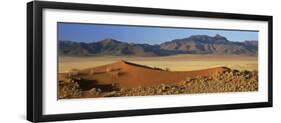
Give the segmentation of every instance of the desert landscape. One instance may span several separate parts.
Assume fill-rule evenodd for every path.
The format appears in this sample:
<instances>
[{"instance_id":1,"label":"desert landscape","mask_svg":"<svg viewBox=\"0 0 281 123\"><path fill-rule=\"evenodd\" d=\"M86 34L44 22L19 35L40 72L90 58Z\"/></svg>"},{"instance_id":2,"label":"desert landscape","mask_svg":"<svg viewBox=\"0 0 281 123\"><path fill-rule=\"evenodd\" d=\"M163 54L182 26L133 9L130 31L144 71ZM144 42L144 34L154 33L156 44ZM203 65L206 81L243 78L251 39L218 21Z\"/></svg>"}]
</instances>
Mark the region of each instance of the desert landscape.
<instances>
[{"instance_id":1,"label":"desert landscape","mask_svg":"<svg viewBox=\"0 0 281 123\"><path fill-rule=\"evenodd\" d=\"M208 93L221 92L232 92L253 91L257 91L258 87L258 79L257 64L245 58L247 60L238 62L237 64L245 62L244 66L240 66L240 70L234 69L227 67L217 65L213 66L212 62L206 62L206 58L198 63L205 63L202 68L195 69L192 64L191 67L188 71L183 71L183 68L178 69L182 71L171 71L168 66L168 65L163 68L157 67L152 67L122 60L116 60L115 62L103 65L98 64L95 66L89 68L87 64L83 70L83 59L81 62L82 69L75 69L70 67L71 69L59 74L59 88L60 86L59 98L63 99L66 98L81 98L104 97L129 96L163 95L174 94ZM229 66L235 67L235 65L231 64ZM242 67L249 68L243 70ZM93 65L96 62L92 61ZM103 61L96 61L97 63ZM173 64L176 65L177 61ZM159 60L158 63L162 63ZM219 62L223 64L223 61ZM65 64L71 64L70 62ZM146 60L149 64L150 62Z\"/></svg>"},{"instance_id":2,"label":"desert landscape","mask_svg":"<svg viewBox=\"0 0 281 123\"><path fill-rule=\"evenodd\" d=\"M58 50L58 99L96 98L107 97L140 96L168 95L208 93L245 92L258 91L258 49L257 32L235 31L192 29L182 29L150 27L137 27L106 25L93 25L65 24L67 31L59 31ZM164 37L175 32L179 33L184 32L182 36L186 33L197 33L201 31L203 34L192 35L167 41L160 40L159 37ZM63 40L62 36L71 39L82 40L86 37L90 40L94 39L99 35L103 40L89 41L77 41ZM141 40L144 36L148 40L159 40L146 43L140 43L136 40ZM130 42L114 39L107 36L114 36L118 38L131 38ZM233 39L231 40L219 34L211 36L203 33L211 34L216 33L226 34ZM248 37L239 41L233 41L237 36L240 37ZM63 29L63 25L58 27ZM250 38L254 40L245 40ZM65 34L59 34L66 32Z\"/></svg>"},{"instance_id":3,"label":"desert landscape","mask_svg":"<svg viewBox=\"0 0 281 123\"><path fill-rule=\"evenodd\" d=\"M98 56L94 57L81 57L61 56L59 59L59 90L58 94L59 99L85 98L106 97L133 96L164 95L181 94L204 93L230 92L257 91L258 89L258 60L256 56L238 55L213 55L208 54L202 55L185 54L183 55L178 55L158 57L110 56L102 57Z\"/></svg>"}]
</instances>

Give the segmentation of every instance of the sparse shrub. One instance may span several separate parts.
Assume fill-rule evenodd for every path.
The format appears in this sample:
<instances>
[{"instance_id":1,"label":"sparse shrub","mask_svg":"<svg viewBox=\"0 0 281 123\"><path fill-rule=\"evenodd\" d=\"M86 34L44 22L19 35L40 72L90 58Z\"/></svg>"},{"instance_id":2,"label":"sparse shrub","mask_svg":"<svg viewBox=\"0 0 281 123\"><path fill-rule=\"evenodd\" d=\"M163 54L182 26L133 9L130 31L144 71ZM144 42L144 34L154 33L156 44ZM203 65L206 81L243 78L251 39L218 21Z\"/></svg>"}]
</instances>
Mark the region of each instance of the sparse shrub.
<instances>
[{"instance_id":1,"label":"sparse shrub","mask_svg":"<svg viewBox=\"0 0 281 123\"><path fill-rule=\"evenodd\" d=\"M64 84L65 85L60 85L59 90L59 97L60 99L69 98L78 98L82 96L82 92L80 88L78 83L76 82L70 82L72 83Z\"/></svg>"},{"instance_id":2,"label":"sparse shrub","mask_svg":"<svg viewBox=\"0 0 281 123\"><path fill-rule=\"evenodd\" d=\"M164 84L161 84L160 86L161 90L166 90L167 88L168 87Z\"/></svg>"},{"instance_id":3,"label":"sparse shrub","mask_svg":"<svg viewBox=\"0 0 281 123\"><path fill-rule=\"evenodd\" d=\"M233 76L239 76L240 74L241 73L237 70L235 69L231 71Z\"/></svg>"},{"instance_id":4,"label":"sparse shrub","mask_svg":"<svg viewBox=\"0 0 281 123\"><path fill-rule=\"evenodd\" d=\"M89 94L93 96L97 96L101 94L101 90L96 88L92 88L92 89L88 91Z\"/></svg>"}]
</instances>

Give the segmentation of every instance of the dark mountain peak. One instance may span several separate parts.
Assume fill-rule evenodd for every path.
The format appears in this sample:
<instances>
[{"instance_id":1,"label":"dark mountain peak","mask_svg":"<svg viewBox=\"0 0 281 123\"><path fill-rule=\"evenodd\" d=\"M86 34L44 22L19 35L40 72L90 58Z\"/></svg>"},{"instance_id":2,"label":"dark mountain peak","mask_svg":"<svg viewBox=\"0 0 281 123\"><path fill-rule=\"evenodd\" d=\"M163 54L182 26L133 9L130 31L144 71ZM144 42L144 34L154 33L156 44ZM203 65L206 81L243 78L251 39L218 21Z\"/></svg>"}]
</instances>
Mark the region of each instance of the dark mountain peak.
<instances>
[{"instance_id":1,"label":"dark mountain peak","mask_svg":"<svg viewBox=\"0 0 281 123\"><path fill-rule=\"evenodd\" d=\"M103 40L102 40L96 43L103 45L104 46L111 46L114 45L112 46L119 44L126 44L123 42L121 42L111 38L107 38Z\"/></svg>"},{"instance_id":2,"label":"dark mountain peak","mask_svg":"<svg viewBox=\"0 0 281 123\"><path fill-rule=\"evenodd\" d=\"M178 39L173 40L169 42L165 42L167 43L174 42L174 43L185 42L207 42L222 43L229 42L227 38L218 34L217 33L214 37L207 35L192 35L186 38Z\"/></svg>"},{"instance_id":3,"label":"dark mountain peak","mask_svg":"<svg viewBox=\"0 0 281 123\"><path fill-rule=\"evenodd\" d=\"M192 35L188 38L201 38L203 37L206 38L211 36L205 35Z\"/></svg>"},{"instance_id":4,"label":"dark mountain peak","mask_svg":"<svg viewBox=\"0 0 281 123\"><path fill-rule=\"evenodd\" d=\"M116 40L111 38L107 38L102 40L99 42L107 43L116 42L114 43L120 42Z\"/></svg>"},{"instance_id":5,"label":"dark mountain peak","mask_svg":"<svg viewBox=\"0 0 281 123\"><path fill-rule=\"evenodd\" d=\"M212 37L209 36L207 35L191 35L188 39L201 40L206 40Z\"/></svg>"},{"instance_id":6,"label":"dark mountain peak","mask_svg":"<svg viewBox=\"0 0 281 123\"><path fill-rule=\"evenodd\" d=\"M173 41L167 42L160 44L160 49L172 51L181 51L186 53L197 54L253 54L255 55L257 51L257 42L250 42L252 41L238 43L230 41L225 37L218 34L214 36L202 35L193 35L187 38L174 40Z\"/></svg>"},{"instance_id":7,"label":"dark mountain peak","mask_svg":"<svg viewBox=\"0 0 281 123\"><path fill-rule=\"evenodd\" d=\"M208 42L213 40L211 36L205 35L191 35L191 36L183 40L188 41L202 42Z\"/></svg>"},{"instance_id":8,"label":"dark mountain peak","mask_svg":"<svg viewBox=\"0 0 281 123\"><path fill-rule=\"evenodd\" d=\"M218 34L217 34L213 37L216 38L226 38L222 36Z\"/></svg>"},{"instance_id":9,"label":"dark mountain peak","mask_svg":"<svg viewBox=\"0 0 281 123\"><path fill-rule=\"evenodd\" d=\"M214 40L227 41L228 41L227 38L218 34L217 34L213 37L214 39Z\"/></svg>"}]
</instances>

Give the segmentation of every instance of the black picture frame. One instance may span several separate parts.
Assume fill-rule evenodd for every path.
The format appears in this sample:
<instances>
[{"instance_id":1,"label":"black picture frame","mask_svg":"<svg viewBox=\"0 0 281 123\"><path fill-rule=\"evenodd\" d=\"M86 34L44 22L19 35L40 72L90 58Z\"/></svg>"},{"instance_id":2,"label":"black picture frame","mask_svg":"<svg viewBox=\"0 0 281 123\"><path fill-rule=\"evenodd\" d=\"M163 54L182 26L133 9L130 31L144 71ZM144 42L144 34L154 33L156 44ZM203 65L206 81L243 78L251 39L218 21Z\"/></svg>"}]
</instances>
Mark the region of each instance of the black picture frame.
<instances>
[{"instance_id":1,"label":"black picture frame","mask_svg":"<svg viewBox=\"0 0 281 123\"><path fill-rule=\"evenodd\" d=\"M210 111L218 110L241 109L250 108L269 107L273 107L272 82L273 75L272 72L272 58L273 34L272 30L273 24L273 16L240 14L211 12L193 11L178 10L164 9L148 8L132 7L118 6L100 5L86 4L74 3L52 2L38 1L35 1L27 3L27 120L34 122L55 121L71 120L88 119L100 118L129 116L162 114L179 113L191 112ZM75 10L96 11L109 12L132 13L158 15L181 16L195 17L214 18L232 19L245 20L249 20L264 21L268 22L268 91L268 101L264 102L252 103L230 104L218 105L196 106L151 109L128 110L100 112L84 113L61 114L53 115L43 115L42 110L43 97L42 92L43 85L42 84L42 74L43 70L42 63L42 44L42 19L43 15L42 10L46 8L55 9Z\"/></svg>"}]
</instances>

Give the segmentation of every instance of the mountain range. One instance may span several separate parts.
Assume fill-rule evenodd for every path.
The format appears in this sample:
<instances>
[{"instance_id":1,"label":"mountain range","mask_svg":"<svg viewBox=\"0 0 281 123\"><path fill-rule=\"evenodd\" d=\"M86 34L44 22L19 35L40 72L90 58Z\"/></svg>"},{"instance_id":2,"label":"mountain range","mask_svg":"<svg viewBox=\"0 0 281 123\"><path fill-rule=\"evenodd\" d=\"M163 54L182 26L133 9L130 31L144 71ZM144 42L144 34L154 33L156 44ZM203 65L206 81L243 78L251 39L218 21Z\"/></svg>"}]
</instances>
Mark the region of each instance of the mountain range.
<instances>
[{"instance_id":1,"label":"mountain range","mask_svg":"<svg viewBox=\"0 0 281 123\"><path fill-rule=\"evenodd\" d=\"M120 41L113 39L108 38L100 41L87 43L86 42L68 41L59 41L59 56L93 56L100 55L123 56L164 56L180 54L219 54L252 55L257 55L258 47L258 40L245 41L241 42L230 41L225 37L218 34L214 36L202 35L193 35L187 38L177 39L154 45L146 44L141 44L129 43Z\"/></svg>"}]
</instances>

